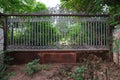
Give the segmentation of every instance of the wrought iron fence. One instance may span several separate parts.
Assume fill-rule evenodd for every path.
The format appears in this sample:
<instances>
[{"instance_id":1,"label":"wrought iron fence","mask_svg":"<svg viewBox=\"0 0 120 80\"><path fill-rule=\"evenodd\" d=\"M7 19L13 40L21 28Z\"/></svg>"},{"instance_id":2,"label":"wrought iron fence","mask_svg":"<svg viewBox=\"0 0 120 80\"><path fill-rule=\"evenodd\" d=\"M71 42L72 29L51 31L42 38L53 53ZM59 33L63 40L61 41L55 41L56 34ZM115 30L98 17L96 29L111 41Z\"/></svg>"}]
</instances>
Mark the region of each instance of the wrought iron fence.
<instances>
[{"instance_id":1,"label":"wrought iron fence","mask_svg":"<svg viewBox=\"0 0 120 80\"><path fill-rule=\"evenodd\" d=\"M6 42L6 47L7 49L18 50L59 50L98 50L109 49L108 44L108 39L109 33L108 35L109 30L108 19L108 15L89 15L71 14L34 14L26 15L22 14L24 15L6 15L6 20L5 18L6 26L6 30L7 34L6 38L7 38Z\"/></svg>"}]
</instances>

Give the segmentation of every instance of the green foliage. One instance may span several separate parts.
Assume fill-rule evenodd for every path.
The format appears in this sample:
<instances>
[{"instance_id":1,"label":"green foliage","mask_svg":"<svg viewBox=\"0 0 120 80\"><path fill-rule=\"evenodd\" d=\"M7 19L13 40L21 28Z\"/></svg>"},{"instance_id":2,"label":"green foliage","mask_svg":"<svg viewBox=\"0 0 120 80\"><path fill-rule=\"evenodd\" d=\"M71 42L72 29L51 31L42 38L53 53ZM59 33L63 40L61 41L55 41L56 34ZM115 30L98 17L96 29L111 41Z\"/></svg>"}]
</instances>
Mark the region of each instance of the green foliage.
<instances>
[{"instance_id":1,"label":"green foliage","mask_svg":"<svg viewBox=\"0 0 120 80\"><path fill-rule=\"evenodd\" d=\"M5 69L9 66L3 62L9 62L9 61L14 59L9 57L9 58L4 57L5 53L10 51L0 51L0 80L8 80L11 75L11 71L10 73L5 73L5 71L4 73Z\"/></svg>"},{"instance_id":2,"label":"green foliage","mask_svg":"<svg viewBox=\"0 0 120 80\"><path fill-rule=\"evenodd\" d=\"M9 67L10 66L6 63L10 63L8 62L14 59L9 56L5 56L5 55L7 52L11 52L11 50L7 50L5 51L0 51L0 80L9 80L10 76L11 76L15 73L11 72L5 72L5 69Z\"/></svg>"},{"instance_id":3,"label":"green foliage","mask_svg":"<svg viewBox=\"0 0 120 80\"><path fill-rule=\"evenodd\" d=\"M85 71L85 67L83 66L78 68L77 68L75 72L73 73L72 73L71 77L76 80L84 80L83 74Z\"/></svg>"},{"instance_id":4,"label":"green foliage","mask_svg":"<svg viewBox=\"0 0 120 80\"><path fill-rule=\"evenodd\" d=\"M101 12L102 11L102 7L101 3L102 5L102 0L61 0L61 6L66 8L76 10L76 11L81 12L81 11L87 13L92 13Z\"/></svg>"},{"instance_id":5,"label":"green foliage","mask_svg":"<svg viewBox=\"0 0 120 80\"><path fill-rule=\"evenodd\" d=\"M0 6L3 10L4 13L26 13L37 12L41 10L46 10L47 9L45 5L43 3L37 2L35 1L37 0L0 0L1 5Z\"/></svg>"},{"instance_id":6,"label":"green foliage","mask_svg":"<svg viewBox=\"0 0 120 80\"><path fill-rule=\"evenodd\" d=\"M120 2L119 0L60 0L61 2L61 7L68 8L66 9L71 9L79 12L90 13L95 13L93 14L100 13L104 13L111 14L110 18L109 21L110 19L110 24L111 26L115 26L116 24L120 24L120 4L119 6Z\"/></svg>"},{"instance_id":7,"label":"green foliage","mask_svg":"<svg viewBox=\"0 0 120 80\"><path fill-rule=\"evenodd\" d=\"M39 70L40 64L39 63L39 59L36 59L26 64L27 72L29 75L30 75Z\"/></svg>"},{"instance_id":8,"label":"green foliage","mask_svg":"<svg viewBox=\"0 0 120 80\"><path fill-rule=\"evenodd\" d=\"M50 67L47 65L43 65L39 64L39 59L36 59L32 61L27 63L26 66L26 70L29 75L31 75L37 71L46 70Z\"/></svg>"},{"instance_id":9,"label":"green foliage","mask_svg":"<svg viewBox=\"0 0 120 80\"><path fill-rule=\"evenodd\" d=\"M4 78L4 75L3 77L5 68L4 61L4 51L0 51L0 80Z\"/></svg>"}]
</instances>

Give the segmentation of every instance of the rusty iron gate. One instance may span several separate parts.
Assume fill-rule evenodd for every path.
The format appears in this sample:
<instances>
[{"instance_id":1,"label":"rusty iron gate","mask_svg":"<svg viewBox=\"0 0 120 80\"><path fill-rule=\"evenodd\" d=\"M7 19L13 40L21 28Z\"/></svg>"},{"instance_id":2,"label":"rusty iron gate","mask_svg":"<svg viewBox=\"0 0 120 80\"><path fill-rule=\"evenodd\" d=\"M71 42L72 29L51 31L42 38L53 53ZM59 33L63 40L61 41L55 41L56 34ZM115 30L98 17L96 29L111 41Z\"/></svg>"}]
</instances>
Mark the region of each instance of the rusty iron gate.
<instances>
[{"instance_id":1,"label":"rusty iron gate","mask_svg":"<svg viewBox=\"0 0 120 80\"><path fill-rule=\"evenodd\" d=\"M5 49L10 50L37 50L41 51L50 50L73 50L109 50L109 41L108 39L110 35L109 34L109 25L108 23L109 15L103 14L99 15L95 15L77 14L7 14L2 16L6 17L5 18L4 21L5 39Z\"/></svg>"}]
</instances>

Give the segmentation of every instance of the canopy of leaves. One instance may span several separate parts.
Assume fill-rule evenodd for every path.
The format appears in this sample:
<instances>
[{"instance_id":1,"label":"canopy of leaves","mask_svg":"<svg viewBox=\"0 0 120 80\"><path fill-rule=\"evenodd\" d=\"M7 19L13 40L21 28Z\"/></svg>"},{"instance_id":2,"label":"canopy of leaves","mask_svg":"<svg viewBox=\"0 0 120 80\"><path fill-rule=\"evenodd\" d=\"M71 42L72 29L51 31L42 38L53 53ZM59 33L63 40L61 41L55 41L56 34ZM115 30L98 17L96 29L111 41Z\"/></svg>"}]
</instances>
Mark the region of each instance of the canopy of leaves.
<instances>
[{"instance_id":1,"label":"canopy of leaves","mask_svg":"<svg viewBox=\"0 0 120 80\"><path fill-rule=\"evenodd\" d=\"M94 13L101 12L102 8L102 3L101 5L102 1L103 0L61 0L61 6L67 8L75 10L79 11L77 12L82 12L80 11L87 13Z\"/></svg>"},{"instance_id":2,"label":"canopy of leaves","mask_svg":"<svg viewBox=\"0 0 120 80\"><path fill-rule=\"evenodd\" d=\"M96 14L97 13L103 13L101 14L105 13L110 14L112 15L110 21L110 22L112 26L118 24L120 24L120 0L60 0L61 2L61 7L63 7L69 9L75 10L79 12L90 13Z\"/></svg>"},{"instance_id":3,"label":"canopy of leaves","mask_svg":"<svg viewBox=\"0 0 120 80\"><path fill-rule=\"evenodd\" d=\"M41 10L46 10L47 9L45 5L44 4L40 2L36 2L36 0L0 0L1 5L0 6L3 10L4 13L26 13L37 12Z\"/></svg>"}]
</instances>

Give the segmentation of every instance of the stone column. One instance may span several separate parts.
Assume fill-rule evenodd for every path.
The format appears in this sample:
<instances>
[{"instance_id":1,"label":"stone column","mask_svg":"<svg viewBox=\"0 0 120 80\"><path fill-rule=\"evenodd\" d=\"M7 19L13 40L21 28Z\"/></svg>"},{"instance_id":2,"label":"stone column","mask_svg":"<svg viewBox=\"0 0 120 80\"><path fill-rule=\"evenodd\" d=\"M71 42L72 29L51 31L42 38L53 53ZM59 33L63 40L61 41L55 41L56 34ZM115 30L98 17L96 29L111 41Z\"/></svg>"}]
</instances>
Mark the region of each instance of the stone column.
<instances>
[{"instance_id":1,"label":"stone column","mask_svg":"<svg viewBox=\"0 0 120 80\"><path fill-rule=\"evenodd\" d=\"M0 28L0 51L3 50L4 38L3 34L3 30L4 29Z\"/></svg>"},{"instance_id":2,"label":"stone column","mask_svg":"<svg viewBox=\"0 0 120 80\"><path fill-rule=\"evenodd\" d=\"M113 61L118 64L120 61L120 57L119 59L120 55L120 25L115 26L116 29L114 31L113 35L114 39L113 46Z\"/></svg>"}]
</instances>

